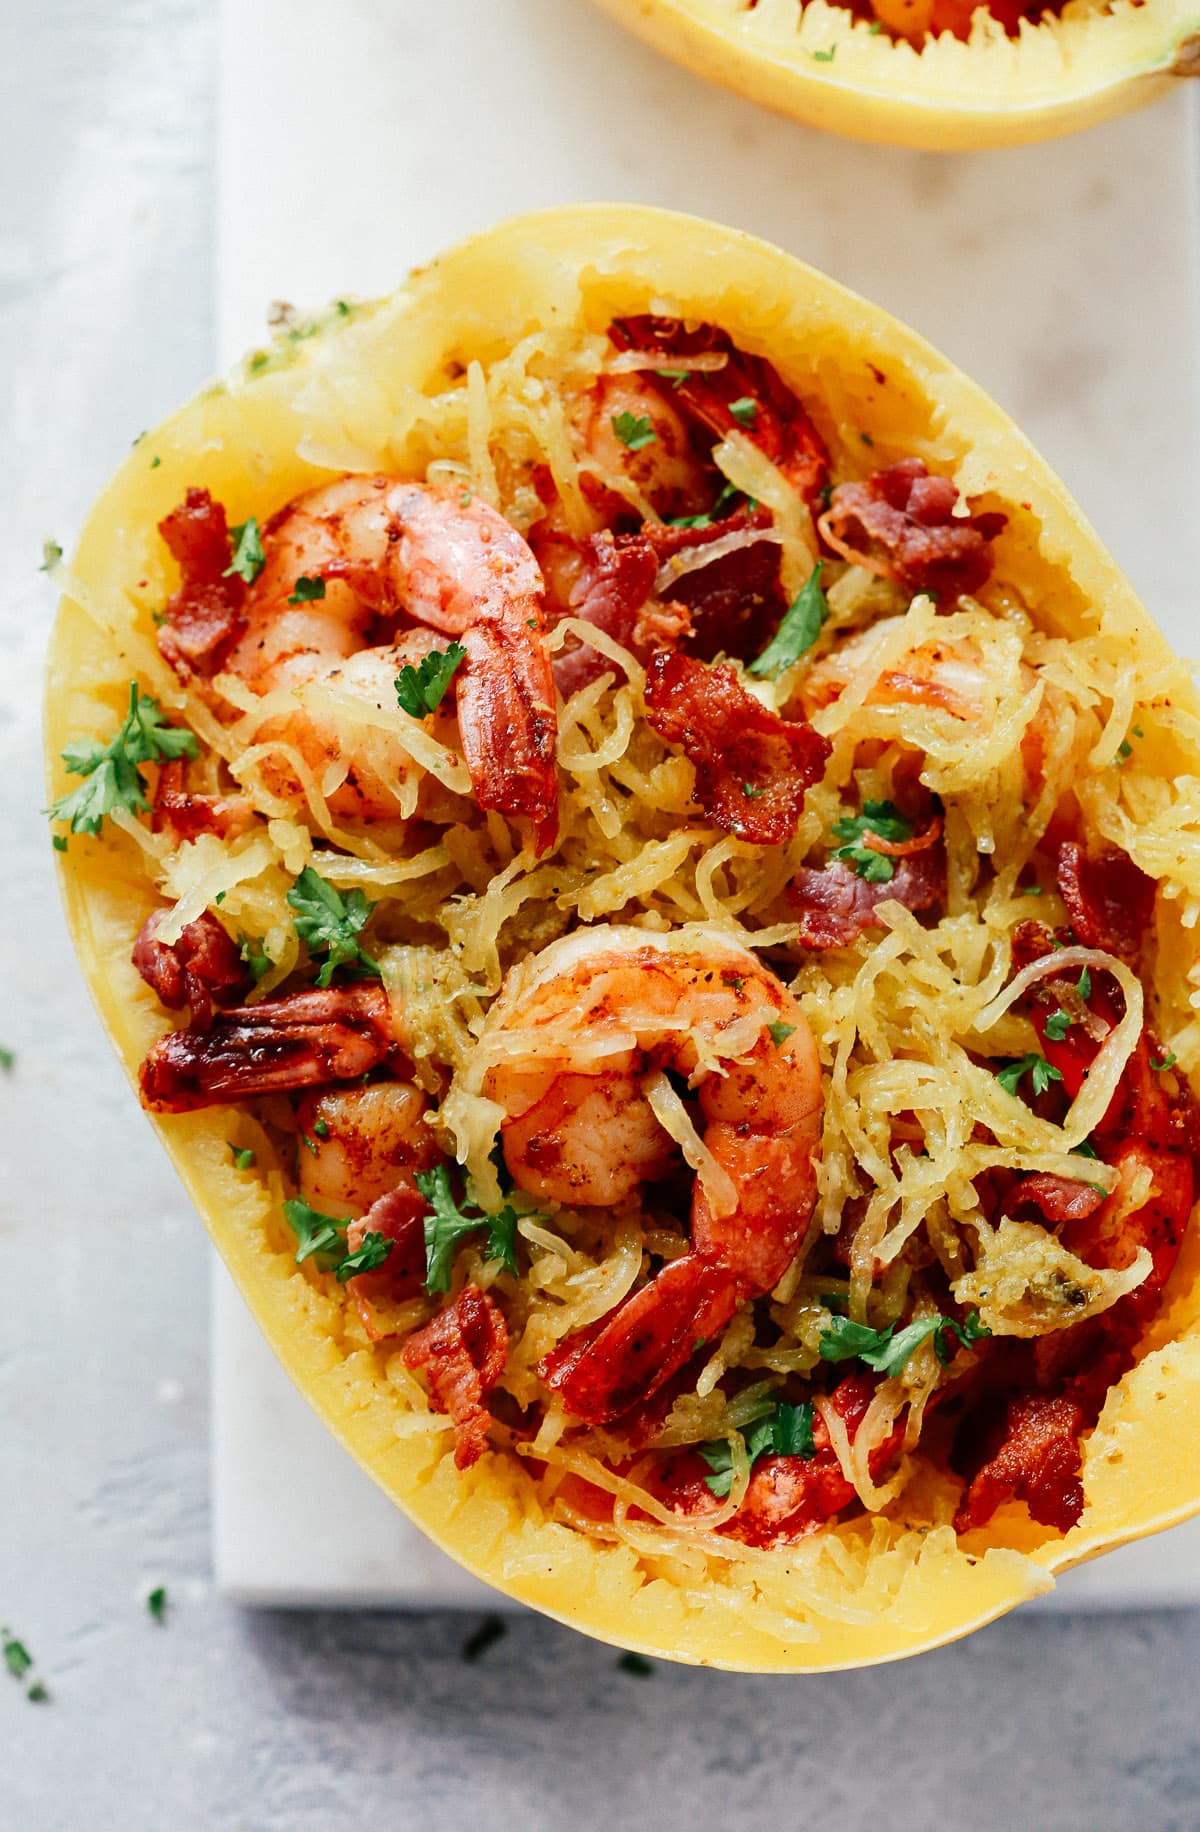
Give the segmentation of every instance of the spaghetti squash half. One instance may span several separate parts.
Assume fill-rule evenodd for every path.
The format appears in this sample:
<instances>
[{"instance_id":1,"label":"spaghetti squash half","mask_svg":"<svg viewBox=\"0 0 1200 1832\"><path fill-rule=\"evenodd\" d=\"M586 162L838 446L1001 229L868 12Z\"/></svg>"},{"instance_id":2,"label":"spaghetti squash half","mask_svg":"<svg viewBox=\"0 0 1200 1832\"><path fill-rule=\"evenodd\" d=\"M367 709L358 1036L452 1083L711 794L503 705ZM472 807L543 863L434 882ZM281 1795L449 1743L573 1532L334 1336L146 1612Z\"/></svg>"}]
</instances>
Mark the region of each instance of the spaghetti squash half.
<instances>
[{"instance_id":1,"label":"spaghetti squash half","mask_svg":"<svg viewBox=\"0 0 1200 1832\"><path fill-rule=\"evenodd\" d=\"M693 72L807 124L862 139L939 150L997 147L1051 138L1126 112L1167 92L1178 78L1200 73L1200 10L1192 0L945 0L598 0L610 14Z\"/></svg>"},{"instance_id":2,"label":"spaghetti squash half","mask_svg":"<svg viewBox=\"0 0 1200 1832\"><path fill-rule=\"evenodd\" d=\"M994 404L892 318L767 245L697 220L649 210L591 206L513 221L435 261L389 298L281 320L272 341L140 442L98 503L62 576L46 704L52 816L68 916L94 999L159 1133L278 1358L331 1429L414 1521L473 1573L552 1616L646 1654L752 1670L828 1669L900 1657L962 1634L1049 1585L1055 1572L1196 1511L1200 1482L1188 1445L1200 1412L1200 1250L1190 1221L1197 1149L1200 708L1192 683L1062 487Z\"/></svg>"}]
</instances>

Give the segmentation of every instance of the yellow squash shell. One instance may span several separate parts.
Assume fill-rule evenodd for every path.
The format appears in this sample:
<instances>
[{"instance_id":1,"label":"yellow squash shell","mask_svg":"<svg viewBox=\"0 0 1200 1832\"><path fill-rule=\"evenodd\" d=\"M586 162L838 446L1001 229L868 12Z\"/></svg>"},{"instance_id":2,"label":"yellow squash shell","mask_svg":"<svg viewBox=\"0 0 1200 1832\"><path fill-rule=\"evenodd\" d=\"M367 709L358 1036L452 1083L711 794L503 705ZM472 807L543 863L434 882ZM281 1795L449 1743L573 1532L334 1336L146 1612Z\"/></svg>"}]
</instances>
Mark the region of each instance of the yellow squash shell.
<instances>
[{"instance_id":1,"label":"yellow squash shell","mask_svg":"<svg viewBox=\"0 0 1200 1832\"><path fill-rule=\"evenodd\" d=\"M169 588L169 566L155 526L193 484L210 487L236 519L263 514L339 469L402 466L406 454L389 443L397 407L452 362L487 361L547 321L603 327L613 315L655 309L720 322L741 346L764 354L889 448L915 444L965 489L1009 510L1008 571L1065 633L1093 629L1164 672L1178 710L1200 714L1200 698L1066 490L998 407L958 370L890 316L760 240L697 219L640 208L595 206L532 215L475 238L419 272L390 297L292 329L142 439L96 504L70 562L50 653L45 737L52 795L68 786L59 753L74 738L112 730L129 685L153 660L152 611ZM597 1637L659 1657L749 1671L831 1670L907 1656L963 1635L1050 1585L1054 1573L1200 1511L1200 1463L1187 1452L1200 1418L1200 1247L1193 1229L1137 1364L1114 1391L1085 1449L1086 1510L1065 1538L1036 1527L1014 1506L959 1542L947 1526L916 1532L883 1519L848 1521L792 1547L731 1564L698 1584L684 1562L642 1563L629 1546L596 1542L546 1517L518 1460L489 1454L463 1476L454 1470L445 1420L428 1413L393 1344L370 1348L344 1334L341 1290L293 1261L278 1217L279 1190L234 1168L229 1143L254 1143L250 1116L223 1108L153 1122L251 1310L284 1367L332 1432L413 1521L467 1569L513 1597ZM151 901L134 833L107 830L100 840L73 837L59 861L68 920L89 987L129 1077L163 1026L162 1010L130 965L130 946ZM1165 1002L1185 1006L1196 949L1179 915L1174 945L1159 949ZM1200 755L1164 736L1163 778L1200 774Z\"/></svg>"},{"instance_id":2,"label":"yellow squash shell","mask_svg":"<svg viewBox=\"0 0 1200 1832\"><path fill-rule=\"evenodd\" d=\"M1055 137L1124 113L1168 91L1178 77L1200 74L1200 7L1195 0L1070 0L1060 17L1023 25L1014 39L981 7L976 11L968 43L946 33L919 49L891 37L829 0L598 0L609 13L692 72L801 122L856 138L937 150L960 150L1011 145Z\"/></svg>"}]
</instances>

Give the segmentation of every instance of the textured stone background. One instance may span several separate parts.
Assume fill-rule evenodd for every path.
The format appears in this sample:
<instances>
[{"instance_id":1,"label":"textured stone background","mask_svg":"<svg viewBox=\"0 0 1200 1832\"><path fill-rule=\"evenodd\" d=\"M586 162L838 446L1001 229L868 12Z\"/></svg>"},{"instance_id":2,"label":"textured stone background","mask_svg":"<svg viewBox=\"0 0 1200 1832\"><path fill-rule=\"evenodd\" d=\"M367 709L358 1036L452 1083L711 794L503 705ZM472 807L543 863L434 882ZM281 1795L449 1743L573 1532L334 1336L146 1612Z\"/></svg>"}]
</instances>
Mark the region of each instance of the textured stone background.
<instances>
[{"instance_id":1,"label":"textured stone background","mask_svg":"<svg viewBox=\"0 0 1200 1832\"><path fill-rule=\"evenodd\" d=\"M0 1195L0 1619L27 1639L53 1699L36 1706L0 1671L0 1825L32 1832L336 1831L343 1827L551 1829L805 1827L1120 1829L1190 1832L1200 1823L1200 1735L1195 1702L1200 1624L1196 1615L1013 1620L913 1664L821 1680L780 1682L660 1669L644 1680L622 1673L612 1653L538 1620L521 1620L473 1666L460 1653L475 1621L448 1616L245 1615L212 1594L207 1555L207 1268L205 1244L114 1070L68 952L51 885L37 740L38 673L52 597L36 570L42 536L71 537L89 498L138 432L188 393L211 367L213 28L203 0L5 0L0 92L6 151L0 199L0 858L0 1043L18 1054L0 1089L5 1157L19 1138L31 1169ZM155 1627L140 1599L158 1581L171 1592L169 1623Z\"/></svg>"}]
</instances>

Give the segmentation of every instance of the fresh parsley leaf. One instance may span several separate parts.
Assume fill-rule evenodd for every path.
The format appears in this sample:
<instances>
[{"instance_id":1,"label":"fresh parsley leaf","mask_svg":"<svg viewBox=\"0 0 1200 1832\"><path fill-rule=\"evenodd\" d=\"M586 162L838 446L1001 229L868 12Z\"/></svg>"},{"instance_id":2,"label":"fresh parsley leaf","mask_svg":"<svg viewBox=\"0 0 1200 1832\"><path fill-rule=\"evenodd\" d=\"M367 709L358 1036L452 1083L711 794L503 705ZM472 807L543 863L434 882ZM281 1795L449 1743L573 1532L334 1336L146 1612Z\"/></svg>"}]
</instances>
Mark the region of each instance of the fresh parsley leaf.
<instances>
[{"instance_id":1,"label":"fresh parsley leaf","mask_svg":"<svg viewBox=\"0 0 1200 1832\"><path fill-rule=\"evenodd\" d=\"M812 646L831 611L821 586L822 562L818 562L782 619L771 641L759 656L749 663L748 671L759 678L774 677L797 662Z\"/></svg>"},{"instance_id":2,"label":"fresh parsley leaf","mask_svg":"<svg viewBox=\"0 0 1200 1832\"><path fill-rule=\"evenodd\" d=\"M654 372L659 378L670 380L674 387L678 387L689 378L690 371L686 369L657 368Z\"/></svg>"},{"instance_id":3,"label":"fresh parsley leaf","mask_svg":"<svg viewBox=\"0 0 1200 1832\"><path fill-rule=\"evenodd\" d=\"M349 1224L348 1220L330 1217L314 1209L300 1198L284 1201L282 1208L285 1219L298 1241L295 1259L297 1265L314 1256L324 1257L339 1251L342 1246L342 1239Z\"/></svg>"},{"instance_id":4,"label":"fresh parsley leaf","mask_svg":"<svg viewBox=\"0 0 1200 1832\"><path fill-rule=\"evenodd\" d=\"M337 1282L342 1283L359 1274L374 1270L382 1266L392 1249L394 1242L378 1231L371 1230L365 1233L358 1247L344 1258L336 1268Z\"/></svg>"},{"instance_id":5,"label":"fresh parsley leaf","mask_svg":"<svg viewBox=\"0 0 1200 1832\"><path fill-rule=\"evenodd\" d=\"M406 664L394 683L398 701L402 709L412 717L420 719L436 710L444 696L456 671L465 657L466 651L462 645L452 641L444 651L434 650L424 657L416 667Z\"/></svg>"},{"instance_id":6,"label":"fresh parsley leaf","mask_svg":"<svg viewBox=\"0 0 1200 1832\"><path fill-rule=\"evenodd\" d=\"M255 984L272 968L274 962L263 946L244 934L239 934L238 942L241 959L248 968Z\"/></svg>"},{"instance_id":7,"label":"fresh parsley leaf","mask_svg":"<svg viewBox=\"0 0 1200 1832\"><path fill-rule=\"evenodd\" d=\"M448 1166L443 1163L430 1171L415 1173L416 1184L431 1206L424 1223L426 1254L425 1288L432 1293L449 1291L453 1261L461 1240L484 1227L488 1229L487 1254L489 1259L500 1261L508 1271L516 1273L516 1232L518 1215L507 1202L496 1215L488 1215L470 1205L460 1204L453 1195Z\"/></svg>"},{"instance_id":8,"label":"fresh parsley leaf","mask_svg":"<svg viewBox=\"0 0 1200 1832\"><path fill-rule=\"evenodd\" d=\"M912 837L912 824L903 817L891 802L867 800L863 803L862 814L840 818L833 826L833 836L844 843L832 851L830 857L850 863L858 875L870 882L891 882L895 868L892 859L865 843L866 836L873 834L886 841L902 841Z\"/></svg>"},{"instance_id":9,"label":"fresh parsley leaf","mask_svg":"<svg viewBox=\"0 0 1200 1832\"><path fill-rule=\"evenodd\" d=\"M797 1455L804 1460L811 1460L816 1454L813 1432L814 1418L813 1403L806 1401L797 1406L781 1401L778 1407L773 1432L773 1447L776 1455Z\"/></svg>"},{"instance_id":10,"label":"fresh parsley leaf","mask_svg":"<svg viewBox=\"0 0 1200 1832\"><path fill-rule=\"evenodd\" d=\"M1052 1041L1061 1042L1074 1021L1065 1011L1058 1009L1047 1018L1045 1026L1045 1035Z\"/></svg>"},{"instance_id":11,"label":"fresh parsley leaf","mask_svg":"<svg viewBox=\"0 0 1200 1832\"><path fill-rule=\"evenodd\" d=\"M620 1655L616 1664L619 1670L631 1676L639 1678L654 1677L656 1670L654 1663L640 1654L632 1651L626 1651Z\"/></svg>"},{"instance_id":12,"label":"fresh parsley leaf","mask_svg":"<svg viewBox=\"0 0 1200 1832\"><path fill-rule=\"evenodd\" d=\"M61 853L67 852L68 848L68 841L66 836L59 834L52 835L52 844L55 850Z\"/></svg>"},{"instance_id":13,"label":"fresh parsley leaf","mask_svg":"<svg viewBox=\"0 0 1200 1832\"><path fill-rule=\"evenodd\" d=\"M8 1672L15 1679L23 1679L33 1666L33 1660L24 1643L5 1630L2 1649L4 1662Z\"/></svg>"},{"instance_id":14,"label":"fresh parsley leaf","mask_svg":"<svg viewBox=\"0 0 1200 1832\"><path fill-rule=\"evenodd\" d=\"M1039 883L1034 883L1029 885L1018 887L1018 894L1022 896L1033 897L1041 897L1044 893L1044 887Z\"/></svg>"},{"instance_id":15,"label":"fresh parsley leaf","mask_svg":"<svg viewBox=\"0 0 1200 1832\"><path fill-rule=\"evenodd\" d=\"M265 556L262 545L259 525L255 517L251 516L245 523L232 527L229 532L232 549L231 563L225 570L223 576L239 575L247 585L252 585L265 566Z\"/></svg>"},{"instance_id":16,"label":"fresh parsley leaf","mask_svg":"<svg viewBox=\"0 0 1200 1832\"><path fill-rule=\"evenodd\" d=\"M707 1464L711 1473L705 1480L706 1485L717 1499L726 1499L730 1493L732 1485L732 1452L728 1440L720 1439L698 1445L698 1453Z\"/></svg>"},{"instance_id":17,"label":"fresh parsley leaf","mask_svg":"<svg viewBox=\"0 0 1200 1832\"><path fill-rule=\"evenodd\" d=\"M767 786L757 787L749 782L742 782L741 791L744 797L748 799L758 799L767 793Z\"/></svg>"},{"instance_id":18,"label":"fresh parsley leaf","mask_svg":"<svg viewBox=\"0 0 1200 1832\"><path fill-rule=\"evenodd\" d=\"M1074 1154L1086 1157L1092 1160L1099 1161L1099 1155L1091 1140L1085 1140L1073 1148Z\"/></svg>"},{"instance_id":19,"label":"fresh parsley leaf","mask_svg":"<svg viewBox=\"0 0 1200 1832\"><path fill-rule=\"evenodd\" d=\"M165 1586L160 1585L150 1590L146 1598L146 1608L148 1613L155 1622L164 1624L167 1605L167 1592Z\"/></svg>"},{"instance_id":20,"label":"fresh parsley leaf","mask_svg":"<svg viewBox=\"0 0 1200 1832\"><path fill-rule=\"evenodd\" d=\"M322 601L326 595L326 582L322 576L299 575L287 600L290 605Z\"/></svg>"},{"instance_id":21,"label":"fresh parsley leaf","mask_svg":"<svg viewBox=\"0 0 1200 1832\"><path fill-rule=\"evenodd\" d=\"M301 1130L299 1133L300 1144L312 1155L317 1156L318 1147L316 1143L308 1134Z\"/></svg>"},{"instance_id":22,"label":"fresh parsley leaf","mask_svg":"<svg viewBox=\"0 0 1200 1832\"><path fill-rule=\"evenodd\" d=\"M327 1140L329 1137L329 1127L327 1123L324 1119L318 1119L314 1124L312 1129L314 1136L322 1140Z\"/></svg>"},{"instance_id":23,"label":"fresh parsley leaf","mask_svg":"<svg viewBox=\"0 0 1200 1832\"><path fill-rule=\"evenodd\" d=\"M1162 1073L1174 1067L1178 1059L1176 1053L1170 1051L1160 1062L1151 1058L1150 1066L1155 1072Z\"/></svg>"},{"instance_id":24,"label":"fresh parsley leaf","mask_svg":"<svg viewBox=\"0 0 1200 1832\"><path fill-rule=\"evenodd\" d=\"M729 403L729 411L737 422L746 429L754 426L758 410L758 403L752 397L746 396Z\"/></svg>"},{"instance_id":25,"label":"fresh parsley leaf","mask_svg":"<svg viewBox=\"0 0 1200 1832\"><path fill-rule=\"evenodd\" d=\"M255 1164L255 1151L251 1148L239 1148L230 1143L233 1165L239 1170L246 1170Z\"/></svg>"},{"instance_id":26,"label":"fresh parsley leaf","mask_svg":"<svg viewBox=\"0 0 1200 1832\"><path fill-rule=\"evenodd\" d=\"M1077 982L1077 990L1081 998L1086 1001L1090 998L1092 991L1092 981L1089 969L1084 967Z\"/></svg>"},{"instance_id":27,"label":"fresh parsley leaf","mask_svg":"<svg viewBox=\"0 0 1200 1832\"><path fill-rule=\"evenodd\" d=\"M816 1453L813 1435L814 1409L812 1403L806 1401L797 1406L784 1401L771 1406L765 1414L748 1425L742 1433L750 1466L766 1455L798 1456L809 1461ZM698 1452L712 1472L705 1480L711 1492L720 1499L728 1497L732 1484L732 1455L729 1439L717 1439L697 1446Z\"/></svg>"},{"instance_id":28,"label":"fresh parsley leaf","mask_svg":"<svg viewBox=\"0 0 1200 1832\"><path fill-rule=\"evenodd\" d=\"M1113 760L1114 764L1118 766L1129 758L1132 753L1132 744L1127 740L1123 740L1119 745Z\"/></svg>"},{"instance_id":29,"label":"fresh parsley leaf","mask_svg":"<svg viewBox=\"0 0 1200 1832\"><path fill-rule=\"evenodd\" d=\"M29 1701L37 1703L48 1702L50 1697L49 1691L43 1682L39 1680L31 1684L27 1689L26 1696Z\"/></svg>"},{"instance_id":30,"label":"fresh parsley leaf","mask_svg":"<svg viewBox=\"0 0 1200 1832\"><path fill-rule=\"evenodd\" d=\"M6 1073L13 1071L16 1060L15 1052L6 1047L0 1047L0 1070Z\"/></svg>"},{"instance_id":31,"label":"fresh parsley leaf","mask_svg":"<svg viewBox=\"0 0 1200 1832\"><path fill-rule=\"evenodd\" d=\"M797 1026L781 1021L775 1021L767 1024L766 1028L774 1044L777 1048L782 1046L789 1036L795 1032Z\"/></svg>"},{"instance_id":32,"label":"fresh parsley leaf","mask_svg":"<svg viewBox=\"0 0 1200 1832\"><path fill-rule=\"evenodd\" d=\"M375 906L357 886L344 896L310 866L304 869L287 895L287 903L296 912L295 925L297 934L314 958L323 952L327 955L316 981L317 987L326 988L337 968L352 966L370 976L381 977L378 963L364 951L357 937L368 921Z\"/></svg>"},{"instance_id":33,"label":"fresh parsley leaf","mask_svg":"<svg viewBox=\"0 0 1200 1832\"><path fill-rule=\"evenodd\" d=\"M811 53L814 61L825 62L832 62L836 54L836 44L827 50L816 50Z\"/></svg>"},{"instance_id":34,"label":"fresh parsley leaf","mask_svg":"<svg viewBox=\"0 0 1200 1832\"><path fill-rule=\"evenodd\" d=\"M1030 1075L1034 1096L1041 1095L1053 1082L1063 1080L1062 1073L1039 1054L1027 1053L996 1072L996 1078L1005 1091L1014 1096L1018 1096L1018 1084L1026 1073Z\"/></svg>"},{"instance_id":35,"label":"fresh parsley leaf","mask_svg":"<svg viewBox=\"0 0 1200 1832\"><path fill-rule=\"evenodd\" d=\"M149 467L151 469L160 467L162 461L160 456L156 454L157 455L152 456Z\"/></svg>"},{"instance_id":36,"label":"fresh parsley leaf","mask_svg":"<svg viewBox=\"0 0 1200 1832\"><path fill-rule=\"evenodd\" d=\"M611 417L611 423L614 433L630 452L636 452L656 441L657 436L649 416L637 416L627 410Z\"/></svg>"},{"instance_id":37,"label":"fresh parsley leaf","mask_svg":"<svg viewBox=\"0 0 1200 1832\"><path fill-rule=\"evenodd\" d=\"M165 723L158 703L152 697L141 695L136 682L131 682L129 709L113 739L105 746L94 740L83 740L67 746L61 755L69 771L86 779L75 789L56 799L47 811L51 819L68 823L70 831L98 835L104 817L120 810L135 814L149 808L145 780L137 765L182 757L194 758L198 753L198 740L190 730Z\"/></svg>"},{"instance_id":38,"label":"fresh parsley leaf","mask_svg":"<svg viewBox=\"0 0 1200 1832\"><path fill-rule=\"evenodd\" d=\"M938 1315L917 1320L898 1331L894 1322L882 1331L836 1315L820 1338L819 1351L823 1360L835 1362L857 1358L886 1378L900 1375L911 1356L931 1336L934 1340L935 1353L944 1365L951 1359L950 1335L955 1335L964 1347L992 1333L981 1322L977 1311L971 1311L961 1325L954 1318Z\"/></svg>"},{"instance_id":39,"label":"fresh parsley leaf","mask_svg":"<svg viewBox=\"0 0 1200 1832\"><path fill-rule=\"evenodd\" d=\"M63 557L63 549L58 543L52 540L46 540L42 546L43 561L38 570L47 573L51 572L61 561Z\"/></svg>"}]
</instances>

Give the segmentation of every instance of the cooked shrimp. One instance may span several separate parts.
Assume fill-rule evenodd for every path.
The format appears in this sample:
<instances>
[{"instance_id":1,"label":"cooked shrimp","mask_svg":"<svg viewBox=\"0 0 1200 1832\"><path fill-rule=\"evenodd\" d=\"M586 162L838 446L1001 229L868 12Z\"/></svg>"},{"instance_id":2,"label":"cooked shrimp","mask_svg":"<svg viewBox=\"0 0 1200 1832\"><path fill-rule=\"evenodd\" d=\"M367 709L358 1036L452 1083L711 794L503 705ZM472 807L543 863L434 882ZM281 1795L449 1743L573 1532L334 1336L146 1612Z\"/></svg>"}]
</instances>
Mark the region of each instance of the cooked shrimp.
<instances>
[{"instance_id":1,"label":"cooked shrimp","mask_svg":"<svg viewBox=\"0 0 1200 1832\"><path fill-rule=\"evenodd\" d=\"M565 1342L541 1364L542 1376L578 1418L609 1420L656 1389L747 1300L772 1288L803 1241L813 1206L822 1109L819 1061L809 1026L788 992L749 952L718 931L690 924L666 936L624 926L582 930L553 944L516 971L491 1011L479 1043L482 1092L505 1110L500 1136L508 1170L521 1188L561 1203L612 1206L675 1166L674 1137L698 1173L691 1204L691 1247L593 1329ZM688 1109L667 1080L667 1070L688 1077L704 1128L698 1136Z\"/></svg>"},{"instance_id":2,"label":"cooked shrimp","mask_svg":"<svg viewBox=\"0 0 1200 1832\"><path fill-rule=\"evenodd\" d=\"M981 651L968 639L930 641L905 653L896 665L881 673L866 696L865 705L904 703L937 708L963 720L981 719L986 704ZM807 710L815 710L836 700L861 670L868 668L883 645L904 621L899 617L887 617L841 642L809 670L802 683L801 692Z\"/></svg>"},{"instance_id":3,"label":"cooked shrimp","mask_svg":"<svg viewBox=\"0 0 1200 1832\"><path fill-rule=\"evenodd\" d=\"M405 1171L429 1168L441 1155L425 1120L427 1102L424 1093L411 1082L396 1079L347 1088L330 1088L305 1097L297 1107L296 1119L303 1147L299 1155L299 1193L313 1208L335 1217L357 1216L395 1189Z\"/></svg>"},{"instance_id":4,"label":"cooked shrimp","mask_svg":"<svg viewBox=\"0 0 1200 1832\"><path fill-rule=\"evenodd\" d=\"M687 421L676 405L636 373L602 375L576 402L571 419L585 466L590 457L602 478L625 477L662 517L685 514L706 504L703 468L691 442Z\"/></svg>"},{"instance_id":5,"label":"cooked shrimp","mask_svg":"<svg viewBox=\"0 0 1200 1832\"><path fill-rule=\"evenodd\" d=\"M556 829L555 713L553 679L542 641L542 577L528 545L502 515L477 498L391 477L345 477L293 500L263 530L264 567L244 600L245 626L225 665L258 694L321 682L341 687L381 709L395 707L394 675L453 637L467 650L457 685L457 727L479 805L531 820L539 849L552 842ZM334 813L383 820L399 813L398 787L416 769L398 734L363 767L331 720L314 707L268 720L261 738L286 738L315 766L343 760L349 767L346 780L329 799ZM300 578L322 581L323 597L293 604ZM394 639L381 648L374 645L383 633Z\"/></svg>"}]
</instances>

